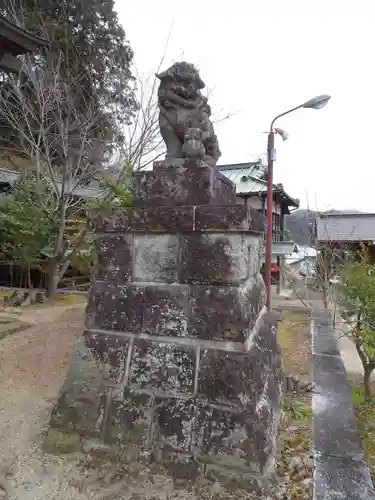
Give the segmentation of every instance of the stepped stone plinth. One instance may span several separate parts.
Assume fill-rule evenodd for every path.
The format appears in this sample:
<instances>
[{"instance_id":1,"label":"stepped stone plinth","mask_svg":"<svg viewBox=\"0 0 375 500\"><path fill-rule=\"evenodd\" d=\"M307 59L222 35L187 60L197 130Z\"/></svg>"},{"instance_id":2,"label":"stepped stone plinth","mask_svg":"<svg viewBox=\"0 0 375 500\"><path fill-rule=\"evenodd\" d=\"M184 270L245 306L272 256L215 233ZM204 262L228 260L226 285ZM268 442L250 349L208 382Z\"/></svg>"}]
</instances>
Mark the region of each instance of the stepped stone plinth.
<instances>
[{"instance_id":1,"label":"stepped stone plinth","mask_svg":"<svg viewBox=\"0 0 375 500\"><path fill-rule=\"evenodd\" d=\"M97 257L94 277L87 307L86 330L73 358L68 375L51 419L51 427L67 433L77 433L84 439L95 437L126 460L159 462L173 475L234 483L253 491L267 490L272 483L275 466L276 438L282 380L281 358L276 338L276 317L265 309L265 286L260 272L262 256L263 218L259 212L245 205L235 205L235 186L219 173L216 166L203 158L189 158L183 161L158 162L152 171L133 174L133 207L96 211L89 213L89 228L94 238Z\"/></svg>"}]
</instances>

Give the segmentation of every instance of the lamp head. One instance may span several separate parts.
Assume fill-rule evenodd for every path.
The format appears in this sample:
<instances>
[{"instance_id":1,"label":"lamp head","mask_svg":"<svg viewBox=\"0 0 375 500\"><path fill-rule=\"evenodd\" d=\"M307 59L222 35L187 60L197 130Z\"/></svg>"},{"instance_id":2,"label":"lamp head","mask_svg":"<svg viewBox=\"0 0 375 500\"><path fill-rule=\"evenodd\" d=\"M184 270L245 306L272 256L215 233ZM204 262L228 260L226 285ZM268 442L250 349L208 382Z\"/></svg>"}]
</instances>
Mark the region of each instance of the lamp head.
<instances>
[{"instance_id":1,"label":"lamp head","mask_svg":"<svg viewBox=\"0 0 375 500\"><path fill-rule=\"evenodd\" d=\"M281 136L284 142L289 138L289 134L284 130L280 128L274 128L274 131Z\"/></svg>"},{"instance_id":2,"label":"lamp head","mask_svg":"<svg viewBox=\"0 0 375 500\"><path fill-rule=\"evenodd\" d=\"M302 107L305 108L315 109L319 109L323 108L327 104L331 97L330 95L321 95L315 97L304 103Z\"/></svg>"}]
</instances>

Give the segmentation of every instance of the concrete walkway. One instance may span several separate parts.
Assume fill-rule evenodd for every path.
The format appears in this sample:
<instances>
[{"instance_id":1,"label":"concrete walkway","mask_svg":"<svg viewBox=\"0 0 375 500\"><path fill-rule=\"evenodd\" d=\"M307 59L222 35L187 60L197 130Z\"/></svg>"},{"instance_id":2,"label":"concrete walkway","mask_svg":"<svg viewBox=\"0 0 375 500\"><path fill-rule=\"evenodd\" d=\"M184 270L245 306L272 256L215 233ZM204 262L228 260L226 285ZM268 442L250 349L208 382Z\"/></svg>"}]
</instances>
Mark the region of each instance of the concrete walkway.
<instances>
[{"instance_id":1,"label":"concrete walkway","mask_svg":"<svg viewBox=\"0 0 375 500\"><path fill-rule=\"evenodd\" d=\"M363 368L362 363L358 355L356 348L354 344L346 335L349 330L349 328L346 322L340 318L338 318L335 325L335 330L336 336L338 340L338 344L343 362L347 373L350 374L359 374L363 375Z\"/></svg>"}]
</instances>

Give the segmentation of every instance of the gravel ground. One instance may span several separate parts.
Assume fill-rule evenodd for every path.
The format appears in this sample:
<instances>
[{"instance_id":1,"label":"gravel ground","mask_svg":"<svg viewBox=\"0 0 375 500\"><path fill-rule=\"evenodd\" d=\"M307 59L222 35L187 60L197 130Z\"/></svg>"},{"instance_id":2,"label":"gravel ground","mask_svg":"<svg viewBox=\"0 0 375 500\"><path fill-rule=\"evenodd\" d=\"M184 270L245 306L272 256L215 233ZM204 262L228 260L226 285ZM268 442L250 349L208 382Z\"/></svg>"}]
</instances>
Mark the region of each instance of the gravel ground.
<instances>
[{"instance_id":1,"label":"gravel ground","mask_svg":"<svg viewBox=\"0 0 375 500\"><path fill-rule=\"evenodd\" d=\"M6 485L9 491L9 499L29 499L80 498L76 495L63 497L57 493L55 466L49 468L38 449L41 435L47 425L51 409L64 377L74 345L82 333L83 307L79 306L72 310L67 311L62 308L56 308L54 312L48 311L39 316L39 322L30 328L5 338L0 342L0 399L1 403L0 416L0 484ZM37 321L35 313L33 320ZM54 465L59 466L58 460Z\"/></svg>"}]
</instances>

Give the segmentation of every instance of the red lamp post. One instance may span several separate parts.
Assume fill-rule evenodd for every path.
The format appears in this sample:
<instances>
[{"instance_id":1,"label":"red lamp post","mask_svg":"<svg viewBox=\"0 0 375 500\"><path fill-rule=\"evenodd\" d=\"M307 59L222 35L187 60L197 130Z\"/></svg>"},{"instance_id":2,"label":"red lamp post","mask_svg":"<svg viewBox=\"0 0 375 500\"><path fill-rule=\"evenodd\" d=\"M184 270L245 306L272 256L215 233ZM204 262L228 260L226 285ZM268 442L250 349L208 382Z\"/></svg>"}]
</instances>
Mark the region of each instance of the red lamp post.
<instances>
[{"instance_id":1,"label":"red lamp post","mask_svg":"<svg viewBox=\"0 0 375 500\"><path fill-rule=\"evenodd\" d=\"M266 240L265 265L265 281L267 297L266 305L268 310L271 311L271 271L272 249L273 209L273 163L275 159L276 150L275 152L274 142L275 134L280 134L284 141L288 138L287 133L281 129L273 127L277 119L301 108L320 109L324 107L328 102L331 96L327 95L320 95L302 104L276 116L272 121L268 135L267 156L268 160L267 181L267 202L266 207L267 213Z\"/></svg>"}]
</instances>

